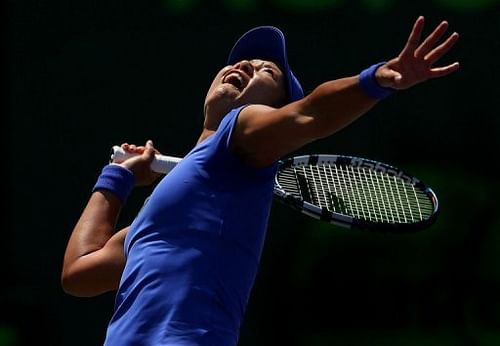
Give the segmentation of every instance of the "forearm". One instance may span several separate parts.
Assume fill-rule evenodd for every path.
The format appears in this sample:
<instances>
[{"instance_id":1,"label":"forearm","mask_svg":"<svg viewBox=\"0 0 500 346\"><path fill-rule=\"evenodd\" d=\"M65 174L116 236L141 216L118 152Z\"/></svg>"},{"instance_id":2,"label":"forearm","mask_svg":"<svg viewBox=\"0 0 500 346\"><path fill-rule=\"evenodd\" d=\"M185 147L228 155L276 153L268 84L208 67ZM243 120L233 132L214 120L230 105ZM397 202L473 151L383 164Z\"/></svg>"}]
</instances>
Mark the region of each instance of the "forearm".
<instances>
[{"instance_id":1,"label":"forearm","mask_svg":"<svg viewBox=\"0 0 500 346\"><path fill-rule=\"evenodd\" d=\"M120 199L110 192L102 190L93 193L87 205L73 230L67 246L64 261L65 266L69 265L79 258L102 248L115 232L115 228L121 207L121 203Z\"/></svg>"},{"instance_id":2,"label":"forearm","mask_svg":"<svg viewBox=\"0 0 500 346\"><path fill-rule=\"evenodd\" d=\"M122 205L126 200L134 185L134 176L133 172L126 168L118 165L107 165L103 169L93 189L93 192L86 206L74 228L68 243L64 259L64 271L81 257L102 249L115 232L115 227L119 214Z\"/></svg>"},{"instance_id":3,"label":"forearm","mask_svg":"<svg viewBox=\"0 0 500 346\"><path fill-rule=\"evenodd\" d=\"M365 92L360 88L358 75L322 83L305 98L301 101L299 114L303 114L310 118L309 124L314 139L325 137L330 135L342 129L360 117L373 107L378 101L377 99L367 96Z\"/></svg>"}]
</instances>

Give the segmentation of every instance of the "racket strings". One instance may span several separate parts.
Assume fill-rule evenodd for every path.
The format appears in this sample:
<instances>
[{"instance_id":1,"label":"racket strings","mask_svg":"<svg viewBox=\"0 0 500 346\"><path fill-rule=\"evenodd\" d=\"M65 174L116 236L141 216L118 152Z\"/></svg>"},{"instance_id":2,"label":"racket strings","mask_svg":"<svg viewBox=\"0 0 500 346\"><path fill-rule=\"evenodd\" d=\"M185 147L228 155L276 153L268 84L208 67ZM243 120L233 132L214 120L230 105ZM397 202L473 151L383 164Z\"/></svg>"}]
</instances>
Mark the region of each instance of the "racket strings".
<instances>
[{"instance_id":1,"label":"racket strings","mask_svg":"<svg viewBox=\"0 0 500 346\"><path fill-rule=\"evenodd\" d=\"M388 223L411 223L421 221L430 217L433 212L433 204L425 192L420 190L410 183L400 177L386 174L382 172L363 167L346 166L330 162L316 165L305 165L290 167L281 171L278 180L283 189L293 196L332 212L346 215L370 221Z\"/></svg>"}]
</instances>

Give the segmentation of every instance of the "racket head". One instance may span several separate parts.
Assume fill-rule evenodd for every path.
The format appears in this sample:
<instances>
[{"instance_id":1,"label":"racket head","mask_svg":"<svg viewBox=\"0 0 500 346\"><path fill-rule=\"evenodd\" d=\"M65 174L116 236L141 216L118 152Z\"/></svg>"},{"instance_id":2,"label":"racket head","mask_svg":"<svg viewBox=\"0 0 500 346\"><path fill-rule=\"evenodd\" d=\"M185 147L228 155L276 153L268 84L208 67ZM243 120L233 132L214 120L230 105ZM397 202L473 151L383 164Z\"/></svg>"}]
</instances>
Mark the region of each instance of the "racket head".
<instances>
[{"instance_id":1,"label":"racket head","mask_svg":"<svg viewBox=\"0 0 500 346\"><path fill-rule=\"evenodd\" d=\"M274 196L280 201L311 217L343 227L383 232L404 233L416 232L427 228L435 222L439 211L438 199L433 190L418 178L392 165L368 159L352 156L326 155L308 155L292 157L281 161L275 179Z\"/></svg>"}]
</instances>

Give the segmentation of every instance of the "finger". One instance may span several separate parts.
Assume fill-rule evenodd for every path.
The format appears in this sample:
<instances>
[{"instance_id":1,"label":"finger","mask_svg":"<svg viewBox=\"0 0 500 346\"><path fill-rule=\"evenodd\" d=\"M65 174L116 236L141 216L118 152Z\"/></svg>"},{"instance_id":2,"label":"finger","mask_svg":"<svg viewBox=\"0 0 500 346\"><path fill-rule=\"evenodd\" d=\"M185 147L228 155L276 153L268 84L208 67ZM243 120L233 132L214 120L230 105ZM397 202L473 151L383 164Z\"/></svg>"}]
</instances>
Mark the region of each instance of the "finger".
<instances>
[{"instance_id":1,"label":"finger","mask_svg":"<svg viewBox=\"0 0 500 346\"><path fill-rule=\"evenodd\" d=\"M442 36L447 29L448 27L448 22L444 21L442 21L436 28L424 41L415 51L415 57L423 57L429 52Z\"/></svg>"},{"instance_id":2,"label":"finger","mask_svg":"<svg viewBox=\"0 0 500 346\"><path fill-rule=\"evenodd\" d=\"M434 63L441 58L444 54L448 52L458 40L459 36L456 32L449 36L447 40L427 54L424 59L428 61L432 64Z\"/></svg>"},{"instance_id":3,"label":"finger","mask_svg":"<svg viewBox=\"0 0 500 346\"><path fill-rule=\"evenodd\" d=\"M406 44L401 53L401 55L405 55L408 54L413 55L413 53L418 46L419 42L420 42L421 36L423 30L424 22L424 18L423 16L419 16L415 22L413 27Z\"/></svg>"},{"instance_id":4,"label":"finger","mask_svg":"<svg viewBox=\"0 0 500 346\"><path fill-rule=\"evenodd\" d=\"M121 148L125 150L127 152L131 153L135 152L131 149L131 145L127 143L123 143L122 145L121 143Z\"/></svg>"},{"instance_id":5,"label":"finger","mask_svg":"<svg viewBox=\"0 0 500 346\"><path fill-rule=\"evenodd\" d=\"M445 76L450 74L458 70L459 68L459 64L460 63L456 62L455 63L442 67L434 68L430 70L431 74L430 73L430 78L437 78Z\"/></svg>"}]
</instances>

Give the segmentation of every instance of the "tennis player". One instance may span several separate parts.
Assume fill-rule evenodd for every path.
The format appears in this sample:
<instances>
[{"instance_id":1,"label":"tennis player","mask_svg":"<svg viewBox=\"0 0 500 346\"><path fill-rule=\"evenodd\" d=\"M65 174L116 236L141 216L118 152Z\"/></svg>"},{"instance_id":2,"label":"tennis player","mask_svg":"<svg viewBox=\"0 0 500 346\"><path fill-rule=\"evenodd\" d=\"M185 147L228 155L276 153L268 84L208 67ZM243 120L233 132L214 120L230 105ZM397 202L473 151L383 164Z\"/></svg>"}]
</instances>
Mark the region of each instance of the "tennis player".
<instances>
[{"instance_id":1,"label":"tennis player","mask_svg":"<svg viewBox=\"0 0 500 346\"><path fill-rule=\"evenodd\" d=\"M383 98L432 78L448 75L459 68L458 62L440 68L433 65L458 41L457 32L441 40L448 26L447 22L440 23L428 37L420 40L425 18L419 17L415 22L406 45L398 56L386 62L377 63L356 75L323 83L305 97L301 85L290 69L284 35L276 27L257 27L247 32L236 42L229 55L228 64L215 77L204 101L204 124L198 143L186 157L166 176L159 182L129 228L115 231L118 215L134 185L150 184L159 177L149 167L156 150L150 140L143 146L123 144L125 151L142 154L120 163L105 166L97 180L87 205L73 230L67 246L62 273L62 286L67 293L77 296L94 296L117 289L115 310L107 330L105 346L151 345L199 346L203 345L232 346L237 344L241 324L257 271L265 236L273 193L273 179L279 158L310 142L335 133L365 113Z\"/></svg>"}]
</instances>

